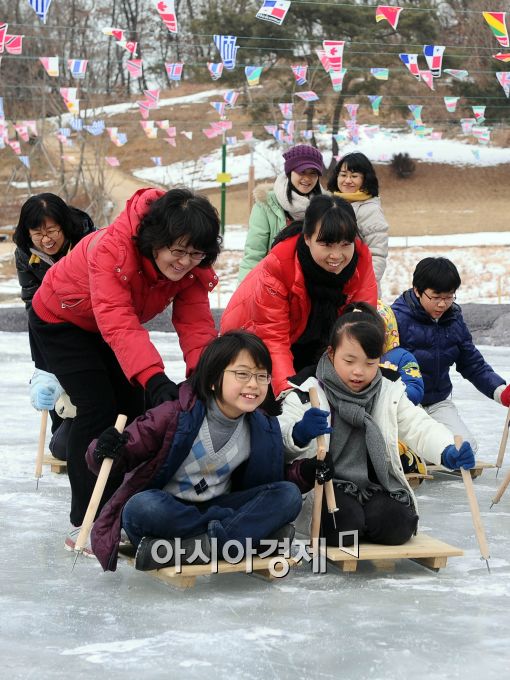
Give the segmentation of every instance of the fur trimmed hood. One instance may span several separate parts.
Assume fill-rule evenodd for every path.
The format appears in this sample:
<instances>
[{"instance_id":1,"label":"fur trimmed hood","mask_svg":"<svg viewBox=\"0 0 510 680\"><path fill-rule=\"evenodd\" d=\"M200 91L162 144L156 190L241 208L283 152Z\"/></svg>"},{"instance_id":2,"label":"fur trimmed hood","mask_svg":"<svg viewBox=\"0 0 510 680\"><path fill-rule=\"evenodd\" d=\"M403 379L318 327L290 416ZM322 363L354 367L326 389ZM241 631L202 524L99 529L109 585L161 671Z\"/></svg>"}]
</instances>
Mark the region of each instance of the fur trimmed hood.
<instances>
[{"instance_id":1,"label":"fur trimmed hood","mask_svg":"<svg viewBox=\"0 0 510 680\"><path fill-rule=\"evenodd\" d=\"M274 183L265 182L256 186L253 191L253 197L256 202L261 202L265 203L267 200L269 192L273 190Z\"/></svg>"}]
</instances>

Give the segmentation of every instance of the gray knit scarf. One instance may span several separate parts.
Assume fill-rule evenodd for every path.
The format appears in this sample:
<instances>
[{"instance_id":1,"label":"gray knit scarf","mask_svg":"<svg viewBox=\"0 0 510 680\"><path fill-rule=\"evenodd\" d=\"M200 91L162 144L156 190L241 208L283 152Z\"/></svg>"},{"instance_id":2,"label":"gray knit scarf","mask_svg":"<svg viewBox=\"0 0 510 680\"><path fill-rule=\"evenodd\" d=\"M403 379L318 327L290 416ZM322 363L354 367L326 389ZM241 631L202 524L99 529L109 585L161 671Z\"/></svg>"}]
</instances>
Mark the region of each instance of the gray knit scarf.
<instances>
[{"instance_id":1,"label":"gray knit scarf","mask_svg":"<svg viewBox=\"0 0 510 680\"><path fill-rule=\"evenodd\" d=\"M373 411L381 390L382 378L380 370L370 385L359 393L352 392L343 382L336 372L328 356L324 354L318 363L316 375L322 386L332 409L333 429L330 442L330 451L334 465L334 484L341 486L344 492L355 497L362 503L369 499L377 491L384 490L395 500L409 505L411 500L408 492L394 473L386 458L386 445L380 429L372 416ZM368 456L377 480L369 479L369 465Z\"/></svg>"}]
</instances>

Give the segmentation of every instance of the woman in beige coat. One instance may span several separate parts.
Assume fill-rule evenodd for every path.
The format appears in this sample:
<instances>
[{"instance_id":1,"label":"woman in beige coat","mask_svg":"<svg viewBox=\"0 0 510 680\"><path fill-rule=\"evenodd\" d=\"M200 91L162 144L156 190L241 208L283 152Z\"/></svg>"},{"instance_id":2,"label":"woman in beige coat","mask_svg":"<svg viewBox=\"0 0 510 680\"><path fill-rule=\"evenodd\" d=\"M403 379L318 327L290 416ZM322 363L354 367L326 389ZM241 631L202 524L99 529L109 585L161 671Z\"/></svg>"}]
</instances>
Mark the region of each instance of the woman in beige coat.
<instances>
[{"instance_id":1,"label":"woman in beige coat","mask_svg":"<svg viewBox=\"0 0 510 680\"><path fill-rule=\"evenodd\" d=\"M351 203L355 213L359 230L362 237L371 251L376 279L379 286L386 267L386 261L388 253L388 226L382 210L377 177L373 165L363 153L355 152L348 154L341 158L335 167L329 179L327 187L329 191L339 194L345 200Z\"/></svg>"}]
</instances>

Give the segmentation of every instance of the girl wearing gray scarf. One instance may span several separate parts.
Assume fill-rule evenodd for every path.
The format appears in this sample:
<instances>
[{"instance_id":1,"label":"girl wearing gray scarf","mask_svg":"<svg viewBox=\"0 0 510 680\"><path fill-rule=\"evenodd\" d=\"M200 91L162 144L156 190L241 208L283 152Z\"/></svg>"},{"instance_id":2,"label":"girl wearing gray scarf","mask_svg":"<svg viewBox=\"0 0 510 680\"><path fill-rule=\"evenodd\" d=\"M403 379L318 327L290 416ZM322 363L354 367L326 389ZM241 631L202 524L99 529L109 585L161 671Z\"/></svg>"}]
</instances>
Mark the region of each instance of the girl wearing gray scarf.
<instances>
[{"instance_id":1,"label":"girl wearing gray scarf","mask_svg":"<svg viewBox=\"0 0 510 680\"><path fill-rule=\"evenodd\" d=\"M408 400L402 380L393 382L382 376L378 364L384 347L385 329L383 319L361 311L352 311L341 316L334 325L329 348L319 361L315 378L309 378L285 398L280 422L288 461L299 457L315 455L315 436L329 434L329 449L337 506L341 511L335 514L336 530L326 509L322 514L322 533L328 545L352 545L354 535L339 537L340 532L358 532L358 538L381 544L398 545L407 542L416 531L418 519L416 500L403 471L398 450L399 439L427 460L442 462L442 452L453 444L453 437L449 431ZM317 387L321 405L320 409L309 408L308 389Z\"/></svg>"}]
</instances>

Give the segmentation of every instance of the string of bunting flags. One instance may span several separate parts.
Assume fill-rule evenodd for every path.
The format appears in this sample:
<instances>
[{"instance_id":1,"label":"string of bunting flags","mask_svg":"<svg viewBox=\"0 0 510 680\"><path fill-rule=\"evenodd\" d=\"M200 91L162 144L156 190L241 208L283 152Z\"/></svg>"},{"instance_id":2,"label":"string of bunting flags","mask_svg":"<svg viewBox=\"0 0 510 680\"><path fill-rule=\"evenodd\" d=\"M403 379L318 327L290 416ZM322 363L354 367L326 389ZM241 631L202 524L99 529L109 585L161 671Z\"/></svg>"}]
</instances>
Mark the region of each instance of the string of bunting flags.
<instances>
[{"instance_id":1,"label":"string of bunting flags","mask_svg":"<svg viewBox=\"0 0 510 680\"><path fill-rule=\"evenodd\" d=\"M427 44L423 46L422 54L403 52L398 54L399 60L412 77L434 91L437 80L446 75L454 80L465 81L472 78L466 69L442 68L446 45ZM106 127L104 120L94 120L86 124L80 117L78 87L60 87L59 91L67 110L73 117L69 123L69 128L60 128L56 134L62 145L72 145L71 131L85 131L94 136L102 135L106 131L112 143L119 147L127 143L127 135L115 127ZM319 63L330 78L333 92L341 92L348 68L344 56L346 40L323 40L321 48L315 50ZM160 88L144 89L144 98L137 102L141 117L140 124L148 139L157 139L159 129L165 133L164 140L171 146L176 146L177 130L168 120L148 120L150 113L159 107ZM213 34L213 42L219 54L220 61L207 61L207 69L212 80L219 80L226 71L233 71L236 67L238 52L241 48L235 35ZM116 44L128 53L123 65L134 79L143 76L143 60L138 57L138 41L128 39L128 31L118 27L105 27L100 30L104 36L113 38ZM240 93L229 89L224 95L224 101L209 102L221 118L202 131L205 136L211 139L219 135L225 136L227 145L237 144L238 136L225 134L232 129L232 122L225 119L227 110L235 106ZM292 143L296 132L293 102L280 102L278 106L283 119L282 123L264 125L265 131L281 143ZM463 134L473 134L482 144L490 141L490 129L484 126L486 105L472 105L472 116L459 119ZM359 125L357 119L359 103L345 104L349 119L345 121L345 130L335 134L335 140L359 140L360 134L373 135L379 126ZM281 26L291 11L291 0L264 0L255 18ZM502 50L510 48L505 12L482 11L482 17ZM21 55L23 51L23 35L8 33L8 23L0 23L0 54ZM171 34L178 34L178 27L174 0L150 2ZM378 4L375 10L375 23L386 21L394 31L398 31L398 22L406 8ZM423 105L408 104L412 117L406 122L415 134L422 136L441 134L424 125L422 117ZM29 156L22 156L20 141L9 139L1 100L0 123L0 147L9 145L25 166L29 168ZM82 80L86 77L89 59L71 58L65 62L72 79ZM21 121L13 124L16 134L24 143L37 134L36 121ZM40 56L39 60L49 78L61 77L59 56ZM309 63L295 63L290 66L296 86L302 87L308 84ZM249 88L258 86L265 67L261 65L242 65ZM185 61L164 63L167 80L177 82L182 79ZM45 23L52 0L28 0L41 22ZM495 75L506 97L510 99L510 71L496 71ZM393 68L371 67L368 72L375 80L387 81ZM379 116L383 94L366 95L373 116ZM314 91L309 89L292 93L304 102L317 102L321 97ZM447 113L456 113L460 96L444 96L443 100ZM491 56L503 64L510 63L510 51L500 51ZM299 134L306 140L312 137L314 130L300 130ZM253 131L243 131L243 141L253 139ZM106 162L113 166L119 163L117 158L108 155ZM152 156L154 165L161 165L162 156ZM181 134L192 140L192 131L182 130ZM318 126L317 131L326 131L326 126Z\"/></svg>"}]
</instances>

